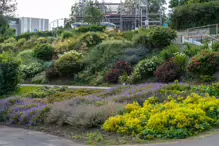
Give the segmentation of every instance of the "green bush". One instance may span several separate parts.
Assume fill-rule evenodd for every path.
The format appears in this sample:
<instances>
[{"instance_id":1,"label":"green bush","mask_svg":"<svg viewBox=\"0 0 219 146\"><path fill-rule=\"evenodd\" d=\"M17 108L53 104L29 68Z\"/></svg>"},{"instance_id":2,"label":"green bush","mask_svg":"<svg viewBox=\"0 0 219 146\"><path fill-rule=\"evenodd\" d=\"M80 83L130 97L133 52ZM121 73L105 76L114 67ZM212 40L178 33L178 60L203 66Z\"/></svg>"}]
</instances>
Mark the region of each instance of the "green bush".
<instances>
[{"instance_id":1,"label":"green bush","mask_svg":"<svg viewBox=\"0 0 219 146\"><path fill-rule=\"evenodd\" d=\"M134 42L134 44L139 45L141 45L147 48L163 48L169 45L170 45L171 41L175 39L177 36L177 32L175 30L168 28L167 29L162 27L159 27L151 29L146 29L142 31L141 31L133 38Z\"/></svg>"},{"instance_id":2,"label":"green bush","mask_svg":"<svg viewBox=\"0 0 219 146\"><path fill-rule=\"evenodd\" d=\"M194 45L188 44L187 42L184 52L187 56L192 57L196 55L200 52L201 52L201 47Z\"/></svg>"},{"instance_id":3,"label":"green bush","mask_svg":"<svg viewBox=\"0 0 219 146\"><path fill-rule=\"evenodd\" d=\"M47 38L45 37L40 37L37 39L37 43L40 44L47 43Z\"/></svg>"},{"instance_id":4,"label":"green bush","mask_svg":"<svg viewBox=\"0 0 219 146\"><path fill-rule=\"evenodd\" d=\"M164 49L160 52L160 55L163 60L167 61L173 57L174 57L174 53L180 52L180 47L173 44L171 44L171 45Z\"/></svg>"},{"instance_id":5,"label":"green bush","mask_svg":"<svg viewBox=\"0 0 219 146\"><path fill-rule=\"evenodd\" d=\"M219 51L219 42L217 42L212 45L212 49L215 51Z\"/></svg>"},{"instance_id":6,"label":"green bush","mask_svg":"<svg viewBox=\"0 0 219 146\"><path fill-rule=\"evenodd\" d=\"M186 54L178 52L177 52L175 53L174 54L173 61L180 67L181 71L186 71L186 67L189 60L189 58L190 57L186 56Z\"/></svg>"},{"instance_id":7,"label":"green bush","mask_svg":"<svg viewBox=\"0 0 219 146\"><path fill-rule=\"evenodd\" d=\"M139 62L134 68L133 75L132 73L133 82L137 82L148 78L152 76L153 76L153 72L155 71L157 67L161 65L163 61L157 56L154 56L150 58L147 58Z\"/></svg>"},{"instance_id":8,"label":"green bush","mask_svg":"<svg viewBox=\"0 0 219 146\"><path fill-rule=\"evenodd\" d=\"M168 28L161 27L157 27L153 29L150 30L152 31L149 31L149 35L150 37L151 43L153 46L153 48L163 48L168 46L169 44L170 46L171 41L176 39L177 35L177 32L175 30Z\"/></svg>"},{"instance_id":9,"label":"green bush","mask_svg":"<svg viewBox=\"0 0 219 146\"><path fill-rule=\"evenodd\" d=\"M60 56L58 60L55 63L55 67L61 76L62 75L67 76L71 76L79 72L82 68L83 55L74 50L70 51Z\"/></svg>"},{"instance_id":10,"label":"green bush","mask_svg":"<svg viewBox=\"0 0 219 146\"><path fill-rule=\"evenodd\" d=\"M140 45L144 47L149 48L151 47L151 43L149 35L147 32L140 32L140 33L135 35L133 39L134 43L136 46Z\"/></svg>"},{"instance_id":11,"label":"green bush","mask_svg":"<svg viewBox=\"0 0 219 146\"><path fill-rule=\"evenodd\" d=\"M61 37L62 39L66 39L72 37L73 36L72 32L66 31L64 32L62 32Z\"/></svg>"},{"instance_id":12,"label":"green bush","mask_svg":"<svg viewBox=\"0 0 219 146\"><path fill-rule=\"evenodd\" d=\"M4 40L4 43L17 43L17 40L14 38L12 37L6 40Z\"/></svg>"},{"instance_id":13,"label":"green bush","mask_svg":"<svg viewBox=\"0 0 219 146\"><path fill-rule=\"evenodd\" d=\"M34 49L34 56L37 58L47 61L51 60L54 52L54 50L52 46L48 44L41 44L37 45Z\"/></svg>"},{"instance_id":14,"label":"green bush","mask_svg":"<svg viewBox=\"0 0 219 146\"><path fill-rule=\"evenodd\" d=\"M17 45L14 43L2 43L1 45L0 43L0 48L2 51L0 52L5 51L17 51Z\"/></svg>"},{"instance_id":15,"label":"green bush","mask_svg":"<svg viewBox=\"0 0 219 146\"><path fill-rule=\"evenodd\" d=\"M96 32L104 32L105 28L104 26L100 26L92 25L94 26L81 27L76 31L81 32L83 33L91 31Z\"/></svg>"},{"instance_id":16,"label":"green bush","mask_svg":"<svg viewBox=\"0 0 219 146\"><path fill-rule=\"evenodd\" d=\"M219 52L210 52L205 50L203 51L198 55L194 56L190 62L189 63L187 67L187 70L191 73L195 75L212 75L216 72L219 65Z\"/></svg>"},{"instance_id":17,"label":"green bush","mask_svg":"<svg viewBox=\"0 0 219 146\"><path fill-rule=\"evenodd\" d=\"M89 47L96 45L102 42L102 39L103 41L106 37L107 36L102 33L90 32L85 33L81 38L80 41L82 44L85 43L86 43L86 46Z\"/></svg>"},{"instance_id":18,"label":"green bush","mask_svg":"<svg viewBox=\"0 0 219 146\"><path fill-rule=\"evenodd\" d=\"M25 38L22 38L17 41L17 46L18 44L19 48L21 47L25 44L26 40Z\"/></svg>"},{"instance_id":19,"label":"green bush","mask_svg":"<svg viewBox=\"0 0 219 146\"><path fill-rule=\"evenodd\" d=\"M128 41L116 40L111 40L107 41L104 41L88 52L88 53L85 58L85 63L89 65L93 69L90 71L95 72L99 70L103 70L103 68L109 68L109 69L113 67L113 66L116 62L117 61L116 56L121 55L125 49L133 45L132 44L132 43Z\"/></svg>"},{"instance_id":20,"label":"green bush","mask_svg":"<svg viewBox=\"0 0 219 146\"><path fill-rule=\"evenodd\" d=\"M20 81L20 74L19 67L20 63L15 57L8 53L2 53L4 54L0 54L0 95L2 95L6 94L11 91L15 90L17 86Z\"/></svg>"},{"instance_id":21,"label":"green bush","mask_svg":"<svg viewBox=\"0 0 219 146\"><path fill-rule=\"evenodd\" d=\"M43 71L43 65L42 64L38 62L34 62L34 63L27 64L27 65L22 64L20 67L20 69L24 76L24 78L28 78L33 77L37 74Z\"/></svg>"},{"instance_id":22,"label":"green bush","mask_svg":"<svg viewBox=\"0 0 219 146\"><path fill-rule=\"evenodd\" d=\"M47 83L45 70L44 72L42 72L36 75L31 79L31 83L36 84L42 84Z\"/></svg>"},{"instance_id":23,"label":"green bush","mask_svg":"<svg viewBox=\"0 0 219 146\"><path fill-rule=\"evenodd\" d=\"M217 1L213 1L211 2L201 3L197 3L186 5L180 6L175 8L171 17L173 28L178 29L183 29L201 26L212 24L215 24L219 22L219 2Z\"/></svg>"}]
</instances>

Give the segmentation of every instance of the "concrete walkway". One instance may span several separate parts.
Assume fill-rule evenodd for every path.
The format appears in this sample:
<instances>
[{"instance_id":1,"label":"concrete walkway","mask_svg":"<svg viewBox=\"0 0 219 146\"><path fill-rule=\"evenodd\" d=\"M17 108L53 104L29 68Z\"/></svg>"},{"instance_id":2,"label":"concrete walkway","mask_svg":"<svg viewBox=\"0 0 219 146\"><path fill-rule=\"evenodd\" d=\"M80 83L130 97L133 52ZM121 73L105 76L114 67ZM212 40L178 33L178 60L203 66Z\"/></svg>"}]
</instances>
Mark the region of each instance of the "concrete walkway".
<instances>
[{"instance_id":1,"label":"concrete walkway","mask_svg":"<svg viewBox=\"0 0 219 146\"><path fill-rule=\"evenodd\" d=\"M20 84L21 87L26 87L24 86L33 87L46 87L44 86L52 88L55 87L61 87L66 86L70 89L87 89L102 90L106 90L112 88L110 87L104 87L90 86L76 86L62 85L49 85L35 84Z\"/></svg>"},{"instance_id":2,"label":"concrete walkway","mask_svg":"<svg viewBox=\"0 0 219 146\"><path fill-rule=\"evenodd\" d=\"M84 146L86 145L76 143L69 140L68 140L54 136L41 132L32 131L23 129L16 128L12 128L0 125L0 146ZM152 144L138 145L134 145L134 146L219 146L219 134L216 134L211 136L205 137L199 137L198 139L194 140L183 140L178 142L174 142L159 144ZM125 146L133 146L133 145L124 145Z\"/></svg>"}]
</instances>

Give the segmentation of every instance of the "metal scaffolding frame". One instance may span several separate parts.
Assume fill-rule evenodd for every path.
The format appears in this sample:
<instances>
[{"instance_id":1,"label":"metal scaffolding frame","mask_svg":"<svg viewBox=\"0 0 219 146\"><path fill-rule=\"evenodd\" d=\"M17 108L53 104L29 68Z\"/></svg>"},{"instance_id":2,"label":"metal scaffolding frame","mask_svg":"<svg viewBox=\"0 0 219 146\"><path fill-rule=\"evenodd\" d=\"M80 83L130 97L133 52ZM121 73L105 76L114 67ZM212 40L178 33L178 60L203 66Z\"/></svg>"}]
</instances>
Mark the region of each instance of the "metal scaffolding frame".
<instances>
[{"instance_id":1,"label":"metal scaffolding frame","mask_svg":"<svg viewBox=\"0 0 219 146\"><path fill-rule=\"evenodd\" d=\"M150 13L148 9L148 0L136 0L139 1L135 4L130 5L126 3L124 3L120 0L120 3L113 3L105 2L105 0L102 0L102 2L98 2L97 0L94 3L93 1L93 5L97 6L103 13L105 17L104 16L104 21L109 22L115 23L121 31L122 30L129 30L141 27L145 27L145 20L149 20L150 27L151 26L157 26L162 25L162 19L163 17L161 13ZM88 2L90 2L90 0L79 0L79 9L80 11L78 16L74 16L76 17L76 21L82 21L83 23L86 6L85 4ZM111 14L107 13L107 6L118 6L118 9L116 14Z\"/></svg>"}]
</instances>

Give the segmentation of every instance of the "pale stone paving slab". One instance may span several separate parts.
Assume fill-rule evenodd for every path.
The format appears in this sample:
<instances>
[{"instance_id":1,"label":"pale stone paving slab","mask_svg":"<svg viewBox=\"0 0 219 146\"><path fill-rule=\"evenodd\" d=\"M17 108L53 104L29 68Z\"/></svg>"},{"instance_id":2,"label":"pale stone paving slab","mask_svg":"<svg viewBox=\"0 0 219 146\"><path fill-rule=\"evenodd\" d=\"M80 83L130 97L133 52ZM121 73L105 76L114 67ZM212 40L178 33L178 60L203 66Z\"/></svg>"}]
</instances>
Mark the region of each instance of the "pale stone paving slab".
<instances>
[{"instance_id":1,"label":"pale stone paving slab","mask_svg":"<svg viewBox=\"0 0 219 146\"><path fill-rule=\"evenodd\" d=\"M24 129L17 128L13 128L0 125L0 146L87 146L85 145L76 143L72 141L62 138L50 135L42 132L38 132ZM123 145L126 146L219 146L219 133L214 135L203 137L199 137L198 139L188 140L183 140L175 142L164 143L160 144L149 144Z\"/></svg>"}]
</instances>

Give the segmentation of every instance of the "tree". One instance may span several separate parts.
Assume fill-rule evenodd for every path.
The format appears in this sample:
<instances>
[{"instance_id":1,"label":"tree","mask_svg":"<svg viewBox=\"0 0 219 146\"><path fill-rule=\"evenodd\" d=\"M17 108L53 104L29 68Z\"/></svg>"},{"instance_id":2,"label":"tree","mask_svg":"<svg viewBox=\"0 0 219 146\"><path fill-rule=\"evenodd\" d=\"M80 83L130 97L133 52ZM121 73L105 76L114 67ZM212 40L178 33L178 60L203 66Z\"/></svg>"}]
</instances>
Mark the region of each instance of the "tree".
<instances>
[{"instance_id":1,"label":"tree","mask_svg":"<svg viewBox=\"0 0 219 146\"><path fill-rule=\"evenodd\" d=\"M103 13L96 7L91 3L89 3L91 4L87 6L85 10L85 14L84 21L90 24L98 24L102 21L103 17Z\"/></svg>"},{"instance_id":2,"label":"tree","mask_svg":"<svg viewBox=\"0 0 219 146\"><path fill-rule=\"evenodd\" d=\"M2 13L4 15L8 16L9 15L13 15L16 10L17 6L16 0L0 0L0 13Z\"/></svg>"},{"instance_id":3,"label":"tree","mask_svg":"<svg viewBox=\"0 0 219 146\"><path fill-rule=\"evenodd\" d=\"M17 5L16 0L0 0L0 37L6 38L14 35L15 34L15 30L10 28L10 26L9 26L7 18L8 18L13 15L13 14L15 11L17 7Z\"/></svg>"},{"instance_id":4,"label":"tree","mask_svg":"<svg viewBox=\"0 0 219 146\"><path fill-rule=\"evenodd\" d=\"M169 7L172 8L183 5L188 4L201 3L206 2L217 1L219 0L170 0L170 4Z\"/></svg>"},{"instance_id":5,"label":"tree","mask_svg":"<svg viewBox=\"0 0 219 146\"><path fill-rule=\"evenodd\" d=\"M2 37L3 38L7 38L13 36L15 34L15 30L11 28L10 27L6 18L1 14L0 15L0 39Z\"/></svg>"}]
</instances>

